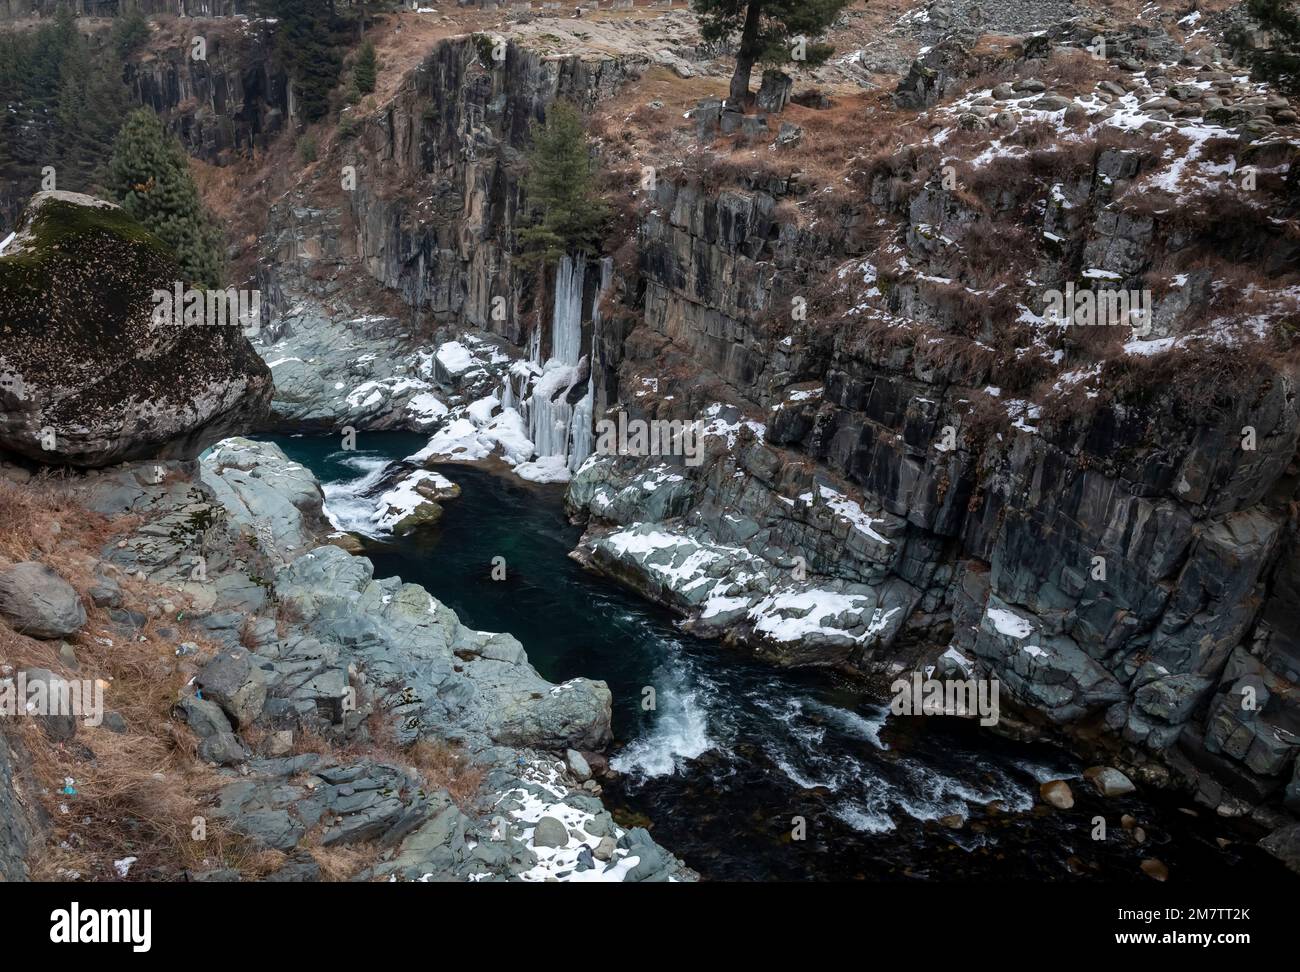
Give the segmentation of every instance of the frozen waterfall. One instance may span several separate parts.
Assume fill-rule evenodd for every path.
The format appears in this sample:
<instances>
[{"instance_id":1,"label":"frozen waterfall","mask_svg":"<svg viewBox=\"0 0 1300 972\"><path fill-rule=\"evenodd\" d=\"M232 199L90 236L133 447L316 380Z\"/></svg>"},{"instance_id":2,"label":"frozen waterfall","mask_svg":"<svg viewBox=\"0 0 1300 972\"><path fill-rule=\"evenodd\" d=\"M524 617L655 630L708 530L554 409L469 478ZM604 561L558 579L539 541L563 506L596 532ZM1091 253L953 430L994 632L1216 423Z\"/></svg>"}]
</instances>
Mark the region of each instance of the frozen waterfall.
<instances>
[{"instance_id":1,"label":"frozen waterfall","mask_svg":"<svg viewBox=\"0 0 1300 972\"><path fill-rule=\"evenodd\" d=\"M557 268L554 292L551 358L542 364L539 335L530 343L530 361L542 371L526 402L528 433L536 448L537 462L552 456L551 465L575 471L594 449L592 425L594 392L592 379L582 347L582 331L585 261L565 255ZM612 276L612 260L608 258L601 261L601 279L592 306L593 340L599 326L599 301ZM570 404L568 399L576 383L585 379L586 387L583 396L576 404Z\"/></svg>"}]
</instances>

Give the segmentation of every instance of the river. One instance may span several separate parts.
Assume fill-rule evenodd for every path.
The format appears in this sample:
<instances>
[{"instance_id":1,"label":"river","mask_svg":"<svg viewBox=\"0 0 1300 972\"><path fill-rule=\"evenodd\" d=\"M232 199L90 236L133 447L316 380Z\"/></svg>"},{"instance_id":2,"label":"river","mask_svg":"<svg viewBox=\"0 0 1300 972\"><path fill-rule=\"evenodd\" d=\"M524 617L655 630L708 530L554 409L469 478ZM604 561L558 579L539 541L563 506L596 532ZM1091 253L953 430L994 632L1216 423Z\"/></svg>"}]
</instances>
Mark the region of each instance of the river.
<instances>
[{"instance_id":1,"label":"river","mask_svg":"<svg viewBox=\"0 0 1300 972\"><path fill-rule=\"evenodd\" d=\"M1233 836L1222 821L1184 801L1158 795L1102 801L1080 777L1083 765L1053 745L1013 743L962 719L890 717L886 702L844 678L823 672L785 672L749 659L743 652L684 634L671 614L584 570L567 556L581 534L564 516L561 487L535 485L475 466L448 463L437 470L462 488L437 524L417 536L378 541L368 553L379 577L394 576L423 585L475 629L509 632L522 642L533 665L552 682L581 675L606 681L613 692L615 745L610 755L622 778L605 786L604 800L621 823L641 825L707 879L950 880L1004 878L1150 881L1138 868L1142 858L1155 857L1168 866L1172 877L1211 877L1242 868L1280 870L1281 864L1246 843L1221 849L1214 838ZM414 434L366 432L354 451L341 451L337 437L272 437L291 457L311 468L322 481L331 515L346 529L364 524L375 508L374 492L396 463L426 444ZM1077 802L1071 811L1049 809L1036 799L1041 781L1069 779ZM1146 839L1140 843L1120 824L1123 813L1138 818ZM493 580L494 558L504 558L505 579ZM1094 839L1096 816L1106 820L1106 839Z\"/></svg>"}]
</instances>

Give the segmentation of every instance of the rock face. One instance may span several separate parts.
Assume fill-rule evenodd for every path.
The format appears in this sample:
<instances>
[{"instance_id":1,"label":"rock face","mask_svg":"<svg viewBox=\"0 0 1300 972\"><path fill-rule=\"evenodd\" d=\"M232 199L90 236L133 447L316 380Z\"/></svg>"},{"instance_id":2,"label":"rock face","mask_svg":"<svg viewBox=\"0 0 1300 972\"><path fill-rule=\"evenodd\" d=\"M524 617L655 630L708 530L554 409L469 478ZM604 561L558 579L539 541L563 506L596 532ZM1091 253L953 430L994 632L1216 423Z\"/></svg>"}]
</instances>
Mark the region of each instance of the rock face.
<instances>
[{"instance_id":1,"label":"rock face","mask_svg":"<svg viewBox=\"0 0 1300 972\"><path fill-rule=\"evenodd\" d=\"M70 637L76 634L87 621L85 609L75 589L49 567L37 562L24 562L0 569L0 613L14 630L34 638L51 639Z\"/></svg>"},{"instance_id":2,"label":"rock face","mask_svg":"<svg viewBox=\"0 0 1300 972\"><path fill-rule=\"evenodd\" d=\"M39 842L40 822L36 815L37 802L25 793L31 793L23 779L23 753L14 747L0 726L0 879L8 883L27 879L27 862L30 849Z\"/></svg>"},{"instance_id":3,"label":"rock face","mask_svg":"<svg viewBox=\"0 0 1300 972\"><path fill-rule=\"evenodd\" d=\"M24 212L15 237L0 253L0 318L7 328L0 349L0 448L46 463L93 467L140 457L191 457L212 441L259 420L271 395L270 374L236 325L212 326L156 325L152 318L154 289L174 292L178 272L159 242L112 204L77 194L52 192L37 194Z\"/></svg>"},{"instance_id":4,"label":"rock face","mask_svg":"<svg viewBox=\"0 0 1300 972\"><path fill-rule=\"evenodd\" d=\"M224 165L239 156L266 149L273 138L292 122L289 78L274 51L274 22L263 19L232 18L224 22L205 20L203 32L207 45L204 59L191 57L188 42L126 62L125 79L134 101L155 110L192 155L211 164ZM244 12L245 0L225 0L184 3L178 5L203 8L188 15L216 18ZM152 0L159 6L169 0Z\"/></svg>"},{"instance_id":5,"label":"rock face","mask_svg":"<svg viewBox=\"0 0 1300 972\"><path fill-rule=\"evenodd\" d=\"M1128 147L1101 144L1045 181L1004 159L995 178L968 161L951 188L919 144L854 172L863 196L844 199L814 231L780 212L814 203L777 173L755 172L716 184L660 178L641 211L637 279L624 290L636 325L598 338L596 378L629 419L698 421L707 429L701 465L676 456L595 456L571 480L568 503L588 524L578 559L685 614L694 630L740 641L784 665L845 665L871 677L933 666L938 677L997 678L1007 700L1056 733L1098 738L1159 778L1184 780L1212 807L1242 793L1256 803L1281 796L1300 748L1295 517L1299 377L1291 364L1262 354L1218 393L1214 410L1189 404L1156 364L1195 340L1210 278L1174 277L1156 300L1150 334L1123 339L1115 357L1094 363L1078 328L1059 341L1017 323L1038 320L1044 292L1093 279L1135 287L1166 260L1198 253L1261 265L1275 294L1297 249L1262 218L1217 241L1214 219L1185 230L1165 211L1140 211L1132 202L1157 183L1185 191L1139 141ZM949 105L960 86L989 67L987 50L959 40L934 46L900 84L898 103L942 118L943 134L984 132L990 156L1025 124L1103 125L1124 110L1154 142L1211 121L1204 86L1243 98L1229 71L1189 68L1196 85L1170 78L1139 79L1135 50L1163 57L1168 43L1118 43L1108 100L1068 99L1036 77L1015 78L1008 66L1044 58L1077 27L1026 40L1001 56L1008 81ZM1005 304L982 282L977 236L1010 239L1009 214L1021 213L1042 237L1024 240L1026 288ZM1294 144L1275 145L1248 126L1214 132L1243 159L1271 151L1294 161ZM1044 403L1016 375L1043 348ZM1256 214L1287 210L1286 187L1275 179ZM811 295L839 280L844 301L814 308ZM1140 392L1117 375L1147 367ZM986 258L1003 267L1019 259L1004 247ZM1179 106L1141 107L1166 90ZM1090 373L1075 402L1060 392ZM806 320L787 310L807 302Z\"/></svg>"},{"instance_id":6,"label":"rock face","mask_svg":"<svg viewBox=\"0 0 1300 972\"><path fill-rule=\"evenodd\" d=\"M637 59L547 57L511 42L498 65L477 36L440 41L385 111L368 119L355 141L356 189L347 194L347 221L342 211L315 208L295 197L273 208L258 277L273 306L288 310L300 292L318 295L336 286L316 268L353 262L422 315L488 331L522 345L526 338L525 323L536 310L534 274L519 264L512 242L522 216L518 161L533 122L543 119L547 103L562 96L585 108L610 95L645 66ZM409 218L417 208L422 214L417 222Z\"/></svg>"}]
</instances>

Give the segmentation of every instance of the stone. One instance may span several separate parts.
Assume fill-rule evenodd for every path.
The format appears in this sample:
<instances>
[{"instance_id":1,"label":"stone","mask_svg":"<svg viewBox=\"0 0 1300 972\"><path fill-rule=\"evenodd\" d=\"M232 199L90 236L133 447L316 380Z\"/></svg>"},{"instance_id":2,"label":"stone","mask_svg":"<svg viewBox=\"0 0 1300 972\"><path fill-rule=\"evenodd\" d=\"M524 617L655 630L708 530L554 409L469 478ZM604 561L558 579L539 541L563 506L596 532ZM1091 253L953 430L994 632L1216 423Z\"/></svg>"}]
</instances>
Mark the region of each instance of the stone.
<instances>
[{"instance_id":1,"label":"stone","mask_svg":"<svg viewBox=\"0 0 1300 972\"><path fill-rule=\"evenodd\" d=\"M1061 780L1046 782L1040 786L1040 797L1047 803L1058 809L1067 810L1074 806L1074 797L1068 784Z\"/></svg>"},{"instance_id":2,"label":"stone","mask_svg":"<svg viewBox=\"0 0 1300 972\"><path fill-rule=\"evenodd\" d=\"M251 664L249 651L242 649L223 651L199 671L195 684L228 715L236 728L250 725L261 712L267 697L266 684L259 670Z\"/></svg>"},{"instance_id":3,"label":"stone","mask_svg":"<svg viewBox=\"0 0 1300 972\"><path fill-rule=\"evenodd\" d=\"M565 753L565 760L571 774L581 782L589 781L592 776L592 770L582 755L573 749L568 749Z\"/></svg>"},{"instance_id":4,"label":"stone","mask_svg":"<svg viewBox=\"0 0 1300 972\"><path fill-rule=\"evenodd\" d=\"M271 374L237 326L154 326L154 290L172 293L179 274L169 251L118 206L83 194L53 191L36 193L17 222L18 239L0 254L0 318L7 326L1 376L13 393L0 396L0 449L44 463L96 468L135 458L192 458L211 442L257 423L269 403L272 389ZM64 293L69 300L31 300L30 289L15 282L31 272L43 275L45 294Z\"/></svg>"},{"instance_id":5,"label":"stone","mask_svg":"<svg viewBox=\"0 0 1300 972\"><path fill-rule=\"evenodd\" d=\"M1057 95L1044 95L1033 102L1032 107L1038 111L1054 112L1064 110L1070 108L1074 103L1071 99Z\"/></svg>"},{"instance_id":6,"label":"stone","mask_svg":"<svg viewBox=\"0 0 1300 972\"><path fill-rule=\"evenodd\" d=\"M25 561L0 569L0 614L16 632L40 639L57 639L73 636L86 624L87 616L79 596L73 587L48 566L37 562Z\"/></svg>"},{"instance_id":7,"label":"stone","mask_svg":"<svg viewBox=\"0 0 1300 972\"><path fill-rule=\"evenodd\" d=\"M543 816L537 822L533 836L533 845L540 847L566 847L569 841L569 834L562 822L552 816Z\"/></svg>"},{"instance_id":8,"label":"stone","mask_svg":"<svg viewBox=\"0 0 1300 972\"><path fill-rule=\"evenodd\" d=\"M121 608L123 601L123 595L120 585L110 571L115 572L117 568L113 568L106 565L100 565L96 570L94 581L88 593L96 607Z\"/></svg>"},{"instance_id":9,"label":"stone","mask_svg":"<svg viewBox=\"0 0 1300 972\"><path fill-rule=\"evenodd\" d=\"M1278 828L1259 841L1259 846L1280 860L1293 872L1300 874L1300 823L1293 823Z\"/></svg>"},{"instance_id":10,"label":"stone","mask_svg":"<svg viewBox=\"0 0 1300 972\"><path fill-rule=\"evenodd\" d=\"M1166 881L1170 875L1167 866L1159 860L1154 858L1145 858L1140 863L1140 870L1149 877L1157 881L1162 882Z\"/></svg>"},{"instance_id":11,"label":"stone","mask_svg":"<svg viewBox=\"0 0 1300 972\"><path fill-rule=\"evenodd\" d=\"M610 861L614 856L617 846L613 838L607 835L600 838L593 853L596 859L603 861Z\"/></svg>"},{"instance_id":12,"label":"stone","mask_svg":"<svg viewBox=\"0 0 1300 972\"><path fill-rule=\"evenodd\" d=\"M1090 781L1101 796L1108 797L1115 797L1122 796L1135 792L1136 788L1127 776L1117 769L1110 767L1095 766L1084 770L1084 777Z\"/></svg>"},{"instance_id":13,"label":"stone","mask_svg":"<svg viewBox=\"0 0 1300 972\"><path fill-rule=\"evenodd\" d=\"M284 756L291 752L294 744L294 730L279 730L270 734L267 738L265 749L266 755L272 757Z\"/></svg>"},{"instance_id":14,"label":"stone","mask_svg":"<svg viewBox=\"0 0 1300 972\"><path fill-rule=\"evenodd\" d=\"M34 698L32 692L33 686L39 686L44 701L37 704L46 711L34 714L44 733L51 742L64 743L72 740L76 733L78 720L90 714L90 705L93 700L74 696L70 682L48 670L41 668L27 668L22 670L26 680L28 693L26 701L31 702ZM81 708L77 708L78 700Z\"/></svg>"},{"instance_id":15,"label":"stone","mask_svg":"<svg viewBox=\"0 0 1300 972\"><path fill-rule=\"evenodd\" d=\"M199 739L198 754L200 759L221 766L232 765L248 760L250 753L234 733L230 724L221 708L214 702L193 696L186 696L174 706L174 712L183 719Z\"/></svg>"},{"instance_id":16,"label":"stone","mask_svg":"<svg viewBox=\"0 0 1300 972\"><path fill-rule=\"evenodd\" d=\"M777 69L768 69L763 72L760 87L756 97L755 106L760 111L774 114L783 111L790 99L793 81L789 75Z\"/></svg>"}]
</instances>

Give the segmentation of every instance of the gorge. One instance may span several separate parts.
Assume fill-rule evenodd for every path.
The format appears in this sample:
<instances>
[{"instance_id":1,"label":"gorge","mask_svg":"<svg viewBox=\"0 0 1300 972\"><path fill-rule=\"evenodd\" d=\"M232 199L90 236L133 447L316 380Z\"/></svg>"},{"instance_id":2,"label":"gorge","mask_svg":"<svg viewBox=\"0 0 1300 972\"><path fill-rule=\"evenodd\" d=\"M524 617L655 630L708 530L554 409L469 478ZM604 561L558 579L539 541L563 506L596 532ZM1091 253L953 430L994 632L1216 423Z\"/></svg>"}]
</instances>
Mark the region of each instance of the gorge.
<instances>
[{"instance_id":1,"label":"gorge","mask_svg":"<svg viewBox=\"0 0 1300 972\"><path fill-rule=\"evenodd\" d=\"M378 54L373 91L354 90L361 46L348 35L325 114L309 120L274 18L241 4L154 10L148 38L124 60L124 89L174 136L223 238L227 286L258 294L259 326L245 330L151 322L149 294L181 292L176 255L91 184L46 192L23 171L0 188L0 508L0 677L103 677L123 729L1 724L0 864L5 878L204 880L865 880L1236 881L1300 870L1300 411L1294 343L1300 307L1300 119L1287 86L1254 70L1258 26L1241 3L883 1L843 5L824 34L836 51L822 63L764 70L752 102L728 101L735 44L709 40L688 5L600 2L562 13L544 4L373 5L356 28ZM605 209L599 241L537 259L539 134L562 102L582 116L591 192ZM194 849L163 827L124 846L60 813L64 777L93 817L124 814L108 783L123 738L162 766L176 822L198 813L220 838ZM996 718L891 714L891 698L915 677L997 690ZM653 447L599 431L634 424L692 430ZM32 617L63 597L61 634L36 638ZM108 43L114 21L82 8L87 43ZM15 31L48 9L0 9ZM208 60L186 57L195 34L207 40Z\"/></svg>"}]
</instances>

